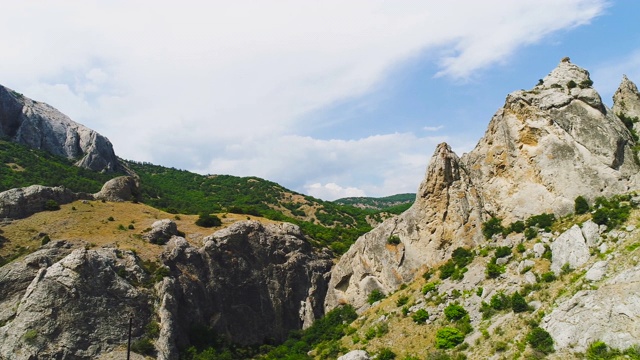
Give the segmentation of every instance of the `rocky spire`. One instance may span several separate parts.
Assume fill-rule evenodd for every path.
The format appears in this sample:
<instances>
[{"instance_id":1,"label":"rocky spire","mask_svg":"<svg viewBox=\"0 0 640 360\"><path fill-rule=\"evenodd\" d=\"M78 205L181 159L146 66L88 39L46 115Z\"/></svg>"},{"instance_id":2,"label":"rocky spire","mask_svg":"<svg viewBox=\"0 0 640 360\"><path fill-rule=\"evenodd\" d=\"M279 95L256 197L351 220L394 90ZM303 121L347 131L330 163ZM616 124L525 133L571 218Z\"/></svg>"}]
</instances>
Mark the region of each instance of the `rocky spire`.
<instances>
[{"instance_id":1,"label":"rocky spire","mask_svg":"<svg viewBox=\"0 0 640 360\"><path fill-rule=\"evenodd\" d=\"M640 117L640 93L636 85L624 75L620 85L613 96L613 112L617 115L621 114L629 118Z\"/></svg>"}]
</instances>

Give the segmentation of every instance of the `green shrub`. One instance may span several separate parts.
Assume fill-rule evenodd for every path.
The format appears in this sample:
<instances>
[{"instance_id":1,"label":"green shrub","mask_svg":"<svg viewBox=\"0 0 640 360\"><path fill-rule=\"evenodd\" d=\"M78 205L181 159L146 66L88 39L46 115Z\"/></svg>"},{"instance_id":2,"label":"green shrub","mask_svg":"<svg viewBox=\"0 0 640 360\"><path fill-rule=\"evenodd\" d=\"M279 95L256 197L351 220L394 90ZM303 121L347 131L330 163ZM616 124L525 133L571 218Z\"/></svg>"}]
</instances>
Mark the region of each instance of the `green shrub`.
<instances>
[{"instance_id":1,"label":"green shrub","mask_svg":"<svg viewBox=\"0 0 640 360\"><path fill-rule=\"evenodd\" d=\"M487 221L482 224L482 232L486 239L490 239L496 234L502 234L505 230L501 223L503 223L501 219L496 217L492 217L491 219Z\"/></svg>"},{"instance_id":2,"label":"green shrub","mask_svg":"<svg viewBox=\"0 0 640 360\"><path fill-rule=\"evenodd\" d=\"M445 317L450 321L457 321L462 319L463 318L468 315L468 312L463 307L456 303L451 303L453 304L448 305L444 310Z\"/></svg>"},{"instance_id":3,"label":"green shrub","mask_svg":"<svg viewBox=\"0 0 640 360\"><path fill-rule=\"evenodd\" d=\"M450 349L460 344L464 341L464 334L455 328L449 327L445 327L438 330L436 334L436 342L435 346L439 349Z\"/></svg>"},{"instance_id":4,"label":"green shrub","mask_svg":"<svg viewBox=\"0 0 640 360\"><path fill-rule=\"evenodd\" d=\"M50 235L44 235L41 240L41 245L44 245L48 244L51 240L49 236Z\"/></svg>"},{"instance_id":5,"label":"green shrub","mask_svg":"<svg viewBox=\"0 0 640 360\"><path fill-rule=\"evenodd\" d=\"M392 360L396 358L396 354L391 350L388 348L382 348L378 353L376 359L381 360Z\"/></svg>"},{"instance_id":6,"label":"green shrub","mask_svg":"<svg viewBox=\"0 0 640 360\"><path fill-rule=\"evenodd\" d=\"M494 295L493 295L490 301L490 305L492 309L500 311L501 310L505 310L510 308L511 307L511 303L510 298L503 293L504 292L500 292Z\"/></svg>"},{"instance_id":7,"label":"green shrub","mask_svg":"<svg viewBox=\"0 0 640 360\"><path fill-rule=\"evenodd\" d=\"M577 83L573 80L571 80L567 82L567 87L570 89L577 87Z\"/></svg>"},{"instance_id":8,"label":"green shrub","mask_svg":"<svg viewBox=\"0 0 640 360\"><path fill-rule=\"evenodd\" d=\"M485 271L487 279L488 278L492 278L490 279L497 278L500 274L504 273L505 269L501 266L498 265L493 262L489 262L491 263L487 264L486 271Z\"/></svg>"},{"instance_id":9,"label":"green shrub","mask_svg":"<svg viewBox=\"0 0 640 360\"><path fill-rule=\"evenodd\" d=\"M47 211L52 211L59 210L60 208L59 204L54 200L50 199L45 202L44 209Z\"/></svg>"},{"instance_id":10,"label":"green shrub","mask_svg":"<svg viewBox=\"0 0 640 360\"><path fill-rule=\"evenodd\" d=\"M405 295L403 296L401 296L397 299L396 304L398 307L403 306L407 304L409 300L409 297Z\"/></svg>"},{"instance_id":11,"label":"green shrub","mask_svg":"<svg viewBox=\"0 0 640 360\"><path fill-rule=\"evenodd\" d=\"M554 352L554 343L553 339L549 333L543 329L539 327L534 327L527 335L526 339L530 346L534 349L547 354Z\"/></svg>"},{"instance_id":12,"label":"green shrub","mask_svg":"<svg viewBox=\"0 0 640 360\"><path fill-rule=\"evenodd\" d=\"M112 216L111 216L106 220L111 221L115 221L114 217Z\"/></svg>"},{"instance_id":13,"label":"green shrub","mask_svg":"<svg viewBox=\"0 0 640 360\"><path fill-rule=\"evenodd\" d=\"M399 236L395 235L391 235L387 240L387 243L392 245L396 245L400 244L401 240L400 240Z\"/></svg>"},{"instance_id":14,"label":"green shrub","mask_svg":"<svg viewBox=\"0 0 640 360\"><path fill-rule=\"evenodd\" d=\"M510 247L508 246L502 246L495 249L495 258L500 258L508 256L512 254L512 251Z\"/></svg>"},{"instance_id":15,"label":"green shrub","mask_svg":"<svg viewBox=\"0 0 640 360\"><path fill-rule=\"evenodd\" d=\"M538 235L538 231L536 229L532 227L528 227L525 231L524 234L526 239L529 240L533 239L534 238Z\"/></svg>"},{"instance_id":16,"label":"green shrub","mask_svg":"<svg viewBox=\"0 0 640 360\"><path fill-rule=\"evenodd\" d=\"M134 230L135 228L133 224L129 224L128 227L129 230Z\"/></svg>"},{"instance_id":17,"label":"green shrub","mask_svg":"<svg viewBox=\"0 0 640 360\"><path fill-rule=\"evenodd\" d=\"M422 289L422 293L426 295L429 292L436 290L437 286L436 283L431 282L426 284L425 284Z\"/></svg>"},{"instance_id":18,"label":"green shrub","mask_svg":"<svg viewBox=\"0 0 640 360\"><path fill-rule=\"evenodd\" d=\"M588 88L592 86L593 85L593 81L590 79L586 79L582 81L581 81L579 85L582 88Z\"/></svg>"},{"instance_id":19,"label":"green shrub","mask_svg":"<svg viewBox=\"0 0 640 360\"><path fill-rule=\"evenodd\" d=\"M424 309L420 309L412 315L412 319L415 323L419 324L423 324L428 320L429 316L428 312Z\"/></svg>"},{"instance_id":20,"label":"green shrub","mask_svg":"<svg viewBox=\"0 0 640 360\"><path fill-rule=\"evenodd\" d=\"M529 306L524 297L517 291L515 292L514 292L510 299L512 310L516 313L524 312L529 310Z\"/></svg>"},{"instance_id":21,"label":"green shrub","mask_svg":"<svg viewBox=\"0 0 640 360\"><path fill-rule=\"evenodd\" d=\"M522 233L525 229L525 225L523 221L516 221L509 226L509 233L515 232L516 233Z\"/></svg>"},{"instance_id":22,"label":"green shrub","mask_svg":"<svg viewBox=\"0 0 640 360\"><path fill-rule=\"evenodd\" d=\"M369 293L367 301L370 304L372 304L376 302L385 298L386 297L379 289L375 289L370 293Z\"/></svg>"},{"instance_id":23,"label":"green shrub","mask_svg":"<svg viewBox=\"0 0 640 360\"><path fill-rule=\"evenodd\" d=\"M551 227L556 220L555 215L551 213L544 213L542 214L536 215L529 217L526 221L526 226L530 227L535 226L546 231L550 231Z\"/></svg>"},{"instance_id":24,"label":"green shrub","mask_svg":"<svg viewBox=\"0 0 640 360\"><path fill-rule=\"evenodd\" d=\"M222 222L218 216L205 213L201 213L195 223L198 226L207 228L219 226L223 223Z\"/></svg>"},{"instance_id":25,"label":"green shrub","mask_svg":"<svg viewBox=\"0 0 640 360\"><path fill-rule=\"evenodd\" d=\"M155 348L153 344L149 338L145 337L144 338L134 341L131 344L131 350L134 352L139 354L152 356L155 352Z\"/></svg>"},{"instance_id":26,"label":"green shrub","mask_svg":"<svg viewBox=\"0 0 640 360\"><path fill-rule=\"evenodd\" d=\"M452 259L455 264L459 267L463 267L467 265L473 261L474 256L473 252L469 250L462 247L457 247L452 253Z\"/></svg>"},{"instance_id":27,"label":"green shrub","mask_svg":"<svg viewBox=\"0 0 640 360\"><path fill-rule=\"evenodd\" d=\"M583 214L587 213L590 209L589 205L586 199L582 196L578 196L575 200L574 205L574 209L576 214Z\"/></svg>"},{"instance_id":28,"label":"green shrub","mask_svg":"<svg viewBox=\"0 0 640 360\"><path fill-rule=\"evenodd\" d=\"M555 281L557 278L554 272L550 271L549 272L543 273L541 276L542 281L549 283Z\"/></svg>"},{"instance_id":29,"label":"green shrub","mask_svg":"<svg viewBox=\"0 0 640 360\"><path fill-rule=\"evenodd\" d=\"M450 277L453 275L456 269L456 264L451 260L449 260L439 268L440 273L439 277L442 279L446 279Z\"/></svg>"},{"instance_id":30,"label":"green shrub","mask_svg":"<svg viewBox=\"0 0 640 360\"><path fill-rule=\"evenodd\" d=\"M34 344L35 343L38 336L38 334L37 330L33 329L30 329L25 332L22 337L26 343L30 344Z\"/></svg>"},{"instance_id":31,"label":"green shrub","mask_svg":"<svg viewBox=\"0 0 640 360\"><path fill-rule=\"evenodd\" d=\"M523 243L519 243L516 247L516 251L519 253L524 253L526 250L525 245Z\"/></svg>"}]
</instances>

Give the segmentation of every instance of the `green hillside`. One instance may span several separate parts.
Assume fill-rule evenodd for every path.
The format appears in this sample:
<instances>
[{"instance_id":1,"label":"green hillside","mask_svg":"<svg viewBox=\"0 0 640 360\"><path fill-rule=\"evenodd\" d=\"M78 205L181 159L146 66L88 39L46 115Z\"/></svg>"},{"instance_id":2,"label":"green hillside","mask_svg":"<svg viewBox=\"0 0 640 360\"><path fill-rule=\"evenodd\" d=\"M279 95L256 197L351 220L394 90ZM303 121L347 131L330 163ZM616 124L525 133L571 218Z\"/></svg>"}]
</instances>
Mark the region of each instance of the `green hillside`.
<instances>
[{"instance_id":1,"label":"green hillside","mask_svg":"<svg viewBox=\"0 0 640 360\"><path fill-rule=\"evenodd\" d=\"M348 197L335 200L334 203L342 205L347 205L367 209L383 210L391 213L398 214L409 208L415 200L416 194L414 193L406 193L377 198L371 197Z\"/></svg>"}]
</instances>

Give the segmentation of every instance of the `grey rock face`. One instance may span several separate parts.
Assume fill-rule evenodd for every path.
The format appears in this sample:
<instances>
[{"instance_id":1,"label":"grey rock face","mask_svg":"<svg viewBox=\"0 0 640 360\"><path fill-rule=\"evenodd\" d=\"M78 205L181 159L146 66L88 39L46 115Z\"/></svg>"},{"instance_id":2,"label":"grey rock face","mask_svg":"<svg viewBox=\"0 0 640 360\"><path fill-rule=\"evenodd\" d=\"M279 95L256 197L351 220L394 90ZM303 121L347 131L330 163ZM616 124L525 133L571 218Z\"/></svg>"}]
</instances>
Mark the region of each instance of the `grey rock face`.
<instances>
[{"instance_id":1,"label":"grey rock face","mask_svg":"<svg viewBox=\"0 0 640 360\"><path fill-rule=\"evenodd\" d=\"M80 193L75 193L63 187L47 187L39 185L33 185L28 187L8 190L0 193L0 218L11 218L15 219L27 217L35 213L43 211L47 209L47 203L54 200L58 205L69 203L81 199L92 199L92 195Z\"/></svg>"},{"instance_id":2,"label":"grey rock face","mask_svg":"<svg viewBox=\"0 0 640 360\"><path fill-rule=\"evenodd\" d=\"M34 101L5 87L0 86L0 137L5 137L14 142L24 144L37 149L41 149L66 158L76 160L76 165L98 171L113 171L119 168L118 161L111 144L107 138L84 126L74 122L65 115L47 104Z\"/></svg>"},{"instance_id":3,"label":"grey rock face","mask_svg":"<svg viewBox=\"0 0 640 360\"><path fill-rule=\"evenodd\" d=\"M598 281L602 279L606 273L608 265L608 261L598 261L589 269L585 275L585 279L589 280L590 281Z\"/></svg>"},{"instance_id":4,"label":"grey rock face","mask_svg":"<svg viewBox=\"0 0 640 360\"><path fill-rule=\"evenodd\" d=\"M167 313L174 313L170 316L175 332L160 335L167 343L163 345L170 359L171 348L188 344L187 334L196 326L206 326L233 342L241 344L260 344L266 341L282 341L290 330L303 328L306 321L315 319L323 314L322 304L326 291L326 275L330 269L332 262L328 254L315 253L298 227L292 224L264 225L254 221L243 221L219 231L204 239L204 246L198 249L191 246L181 237L172 237L163 255L164 263L169 266L175 282L163 284L161 297ZM170 343L175 338L175 345Z\"/></svg>"},{"instance_id":5,"label":"grey rock face","mask_svg":"<svg viewBox=\"0 0 640 360\"><path fill-rule=\"evenodd\" d=\"M412 280L416 274L445 260L455 248L462 246L469 247L484 241L481 229L484 214L482 204L477 191L465 169L460 165L460 161L447 144L439 144L430 162L425 179L419 188L414 205L403 214L385 221L370 232L360 237L352 247L344 254L333 268L325 305L327 309L332 309L342 303L348 303L357 308L365 307L368 294L377 289L386 294L398 288L401 284ZM401 241L398 245L389 244L388 239L392 236L398 236Z\"/></svg>"},{"instance_id":6,"label":"grey rock face","mask_svg":"<svg viewBox=\"0 0 640 360\"><path fill-rule=\"evenodd\" d=\"M622 114L630 118L636 117L640 117L640 93L638 90L637 86L624 75L620 85L613 96L613 112L616 114ZM635 126L640 126L640 124L636 124Z\"/></svg>"},{"instance_id":7,"label":"grey rock face","mask_svg":"<svg viewBox=\"0 0 640 360\"><path fill-rule=\"evenodd\" d=\"M595 290L580 291L571 298L562 303L548 315L543 318L542 325L553 337L556 349L563 349L570 348L572 352L584 352L590 343L600 340L613 348L624 349L636 344L640 336L640 280L640 267L636 267L623 272Z\"/></svg>"},{"instance_id":8,"label":"grey rock face","mask_svg":"<svg viewBox=\"0 0 640 360\"><path fill-rule=\"evenodd\" d=\"M0 329L0 358L13 359L91 359L104 352L126 343L129 315L134 318L134 336L140 336L151 317L151 296L133 285L118 273L126 273L132 276L145 275L137 265L133 253L110 249L86 250L82 248L72 250L63 242L56 242L30 255L23 260L6 265L0 271L0 281L11 285L8 290L3 287L0 303L3 310L1 317L6 322Z\"/></svg>"},{"instance_id":9,"label":"grey rock face","mask_svg":"<svg viewBox=\"0 0 640 360\"><path fill-rule=\"evenodd\" d=\"M156 221L152 224L151 229L148 233L143 236L144 239L152 243L157 244L164 244L169 241L171 237L179 235L176 223L169 219L165 219Z\"/></svg>"},{"instance_id":10,"label":"grey rock face","mask_svg":"<svg viewBox=\"0 0 640 360\"><path fill-rule=\"evenodd\" d=\"M634 143L630 133L617 116L603 104L597 92L590 86L589 72L568 62L561 62L541 83L529 91L519 90L508 95L504 106L494 115L484 136L473 150L461 158L485 202L485 207L490 213L508 220L524 219L529 216L549 212L561 215L573 212L574 199L581 195L591 201L598 196L609 196L627 191L639 185L637 175L640 167L634 160L632 147Z\"/></svg>"},{"instance_id":11,"label":"grey rock face","mask_svg":"<svg viewBox=\"0 0 640 360\"><path fill-rule=\"evenodd\" d=\"M366 351L362 350L354 350L338 358L338 360L369 360L371 359Z\"/></svg>"},{"instance_id":12,"label":"grey rock face","mask_svg":"<svg viewBox=\"0 0 640 360\"><path fill-rule=\"evenodd\" d=\"M558 274L559 274L563 265L569 264L572 269L575 269L584 264L589 260L590 255L589 248L582 234L581 228L575 225L563 233L551 244L552 258L551 270Z\"/></svg>"},{"instance_id":13,"label":"grey rock face","mask_svg":"<svg viewBox=\"0 0 640 360\"><path fill-rule=\"evenodd\" d=\"M106 182L99 193L94 194L94 199L117 202L130 201L136 201L140 200L140 194L137 181L132 176L120 176L122 177L117 177Z\"/></svg>"}]
</instances>

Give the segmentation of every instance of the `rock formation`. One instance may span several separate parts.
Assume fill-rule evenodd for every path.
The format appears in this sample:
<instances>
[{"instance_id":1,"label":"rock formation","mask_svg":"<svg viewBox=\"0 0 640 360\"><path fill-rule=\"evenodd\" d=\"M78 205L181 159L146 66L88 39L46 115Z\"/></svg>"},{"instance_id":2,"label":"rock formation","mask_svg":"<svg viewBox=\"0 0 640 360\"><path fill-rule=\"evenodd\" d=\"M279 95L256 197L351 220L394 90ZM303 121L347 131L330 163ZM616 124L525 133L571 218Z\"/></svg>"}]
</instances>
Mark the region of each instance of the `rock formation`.
<instances>
[{"instance_id":1,"label":"rock formation","mask_svg":"<svg viewBox=\"0 0 640 360\"><path fill-rule=\"evenodd\" d=\"M621 114L630 118L640 118L640 93L636 85L624 75L619 87L614 94L613 99L613 105L612 109L615 114ZM638 132L637 126L640 126L637 122L634 126Z\"/></svg>"},{"instance_id":2,"label":"rock formation","mask_svg":"<svg viewBox=\"0 0 640 360\"><path fill-rule=\"evenodd\" d=\"M447 144L439 144L430 162L425 180L421 184L412 207L401 215L387 220L371 231L360 238L340 259L333 269L325 305L329 310L342 303L349 303L359 309L366 305L367 295L376 289L388 294L402 284L411 281L418 271L442 262L449 256L454 249L461 246L468 247L478 244L482 241L481 225L485 217L481 199L465 168L461 166L459 159ZM397 245L389 241L393 237L398 237L400 241Z\"/></svg>"},{"instance_id":3,"label":"rock formation","mask_svg":"<svg viewBox=\"0 0 640 360\"><path fill-rule=\"evenodd\" d=\"M110 180L104 184L100 192L93 195L95 199L115 202L132 201L140 201L140 196L139 187L135 178L131 176L121 176Z\"/></svg>"},{"instance_id":4,"label":"rock formation","mask_svg":"<svg viewBox=\"0 0 640 360\"><path fill-rule=\"evenodd\" d=\"M168 242L172 237L180 234L178 230L175 222L169 219L162 219L154 222L151 227L151 230L142 237L151 243L156 244L164 244Z\"/></svg>"},{"instance_id":5,"label":"rock formation","mask_svg":"<svg viewBox=\"0 0 640 360\"><path fill-rule=\"evenodd\" d=\"M492 216L504 219L506 224L542 213L567 214L573 212L575 198L580 195L591 201L600 196L612 196L638 187L640 166L633 153L634 139L621 120L604 104L592 85L588 72L566 60L562 62L533 89L516 91L508 95L505 104L493 117L485 134L473 150L459 159L446 144L440 144L429 165L425 179L420 186L415 204L403 214L387 220L369 233L362 236L340 260L333 269L326 301L327 310L345 302L362 309L369 293L376 288L387 294L412 279L418 270L433 266L447 259L455 248L461 246L469 247L484 242L480 225ZM398 236L401 242L395 246L386 241L393 236Z\"/></svg>"},{"instance_id":6,"label":"rock formation","mask_svg":"<svg viewBox=\"0 0 640 360\"><path fill-rule=\"evenodd\" d=\"M255 221L242 221L206 237L202 248L191 247L182 237L172 237L163 255L163 261L171 270L171 278L162 283L159 296L162 303L159 311L163 325L158 347L163 358L175 358L175 349L189 345L189 334L196 329L209 328L229 341L245 345L279 342L285 339L289 331L307 326L323 313L323 301L326 293L327 281L325 277L332 263L329 255L315 253L297 226L285 223L265 226Z\"/></svg>"},{"instance_id":7,"label":"rock formation","mask_svg":"<svg viewBox=\"0 0 640 360\"><path fill-rule=\"evenodd\" d=\"M66 242L54 242L23 259L0 268L0 282L3 290L0 294L0 339L0 359L89 359L126 342L129 315L134 319L133 336L140 337L144 327L151 319L151 297L149 291L133 286L130 281L142 281L146 275L140 268L133 253L112 249L85 250L81 248L72 249Z\"/></svg>"},{"instance_id":8,"label":"rock formation","mask_svg":"<svg viewBox=\"0 0 640 360\"><path fill-rule=\"evenodd\" d=\"M119 168L118 161L111 144L107 138L84 126L74 122L54 108L44 103L34 101L6 87L0 86L0 138L7 138L11 141L27 145L33 148L41 149L60 156L75 160L76 165L96 171L113 171Z\"/></svg>"},{"instance_id":9,"label":"rock formation","mask_svg":"<svg viewBox=\"0 0 640 360\"><path fill-rule=\"evenodd\" d=\"M49 210L51 206L59 205L69 203L81 199L93 199L91 195L82 193L75 193L70 190L63 187L47 187L39 185L33 185L28 187L8 190L0 193L0 218L10 218L14 219L23 218L42 211Z\"/></svg>"}]
</instances>

